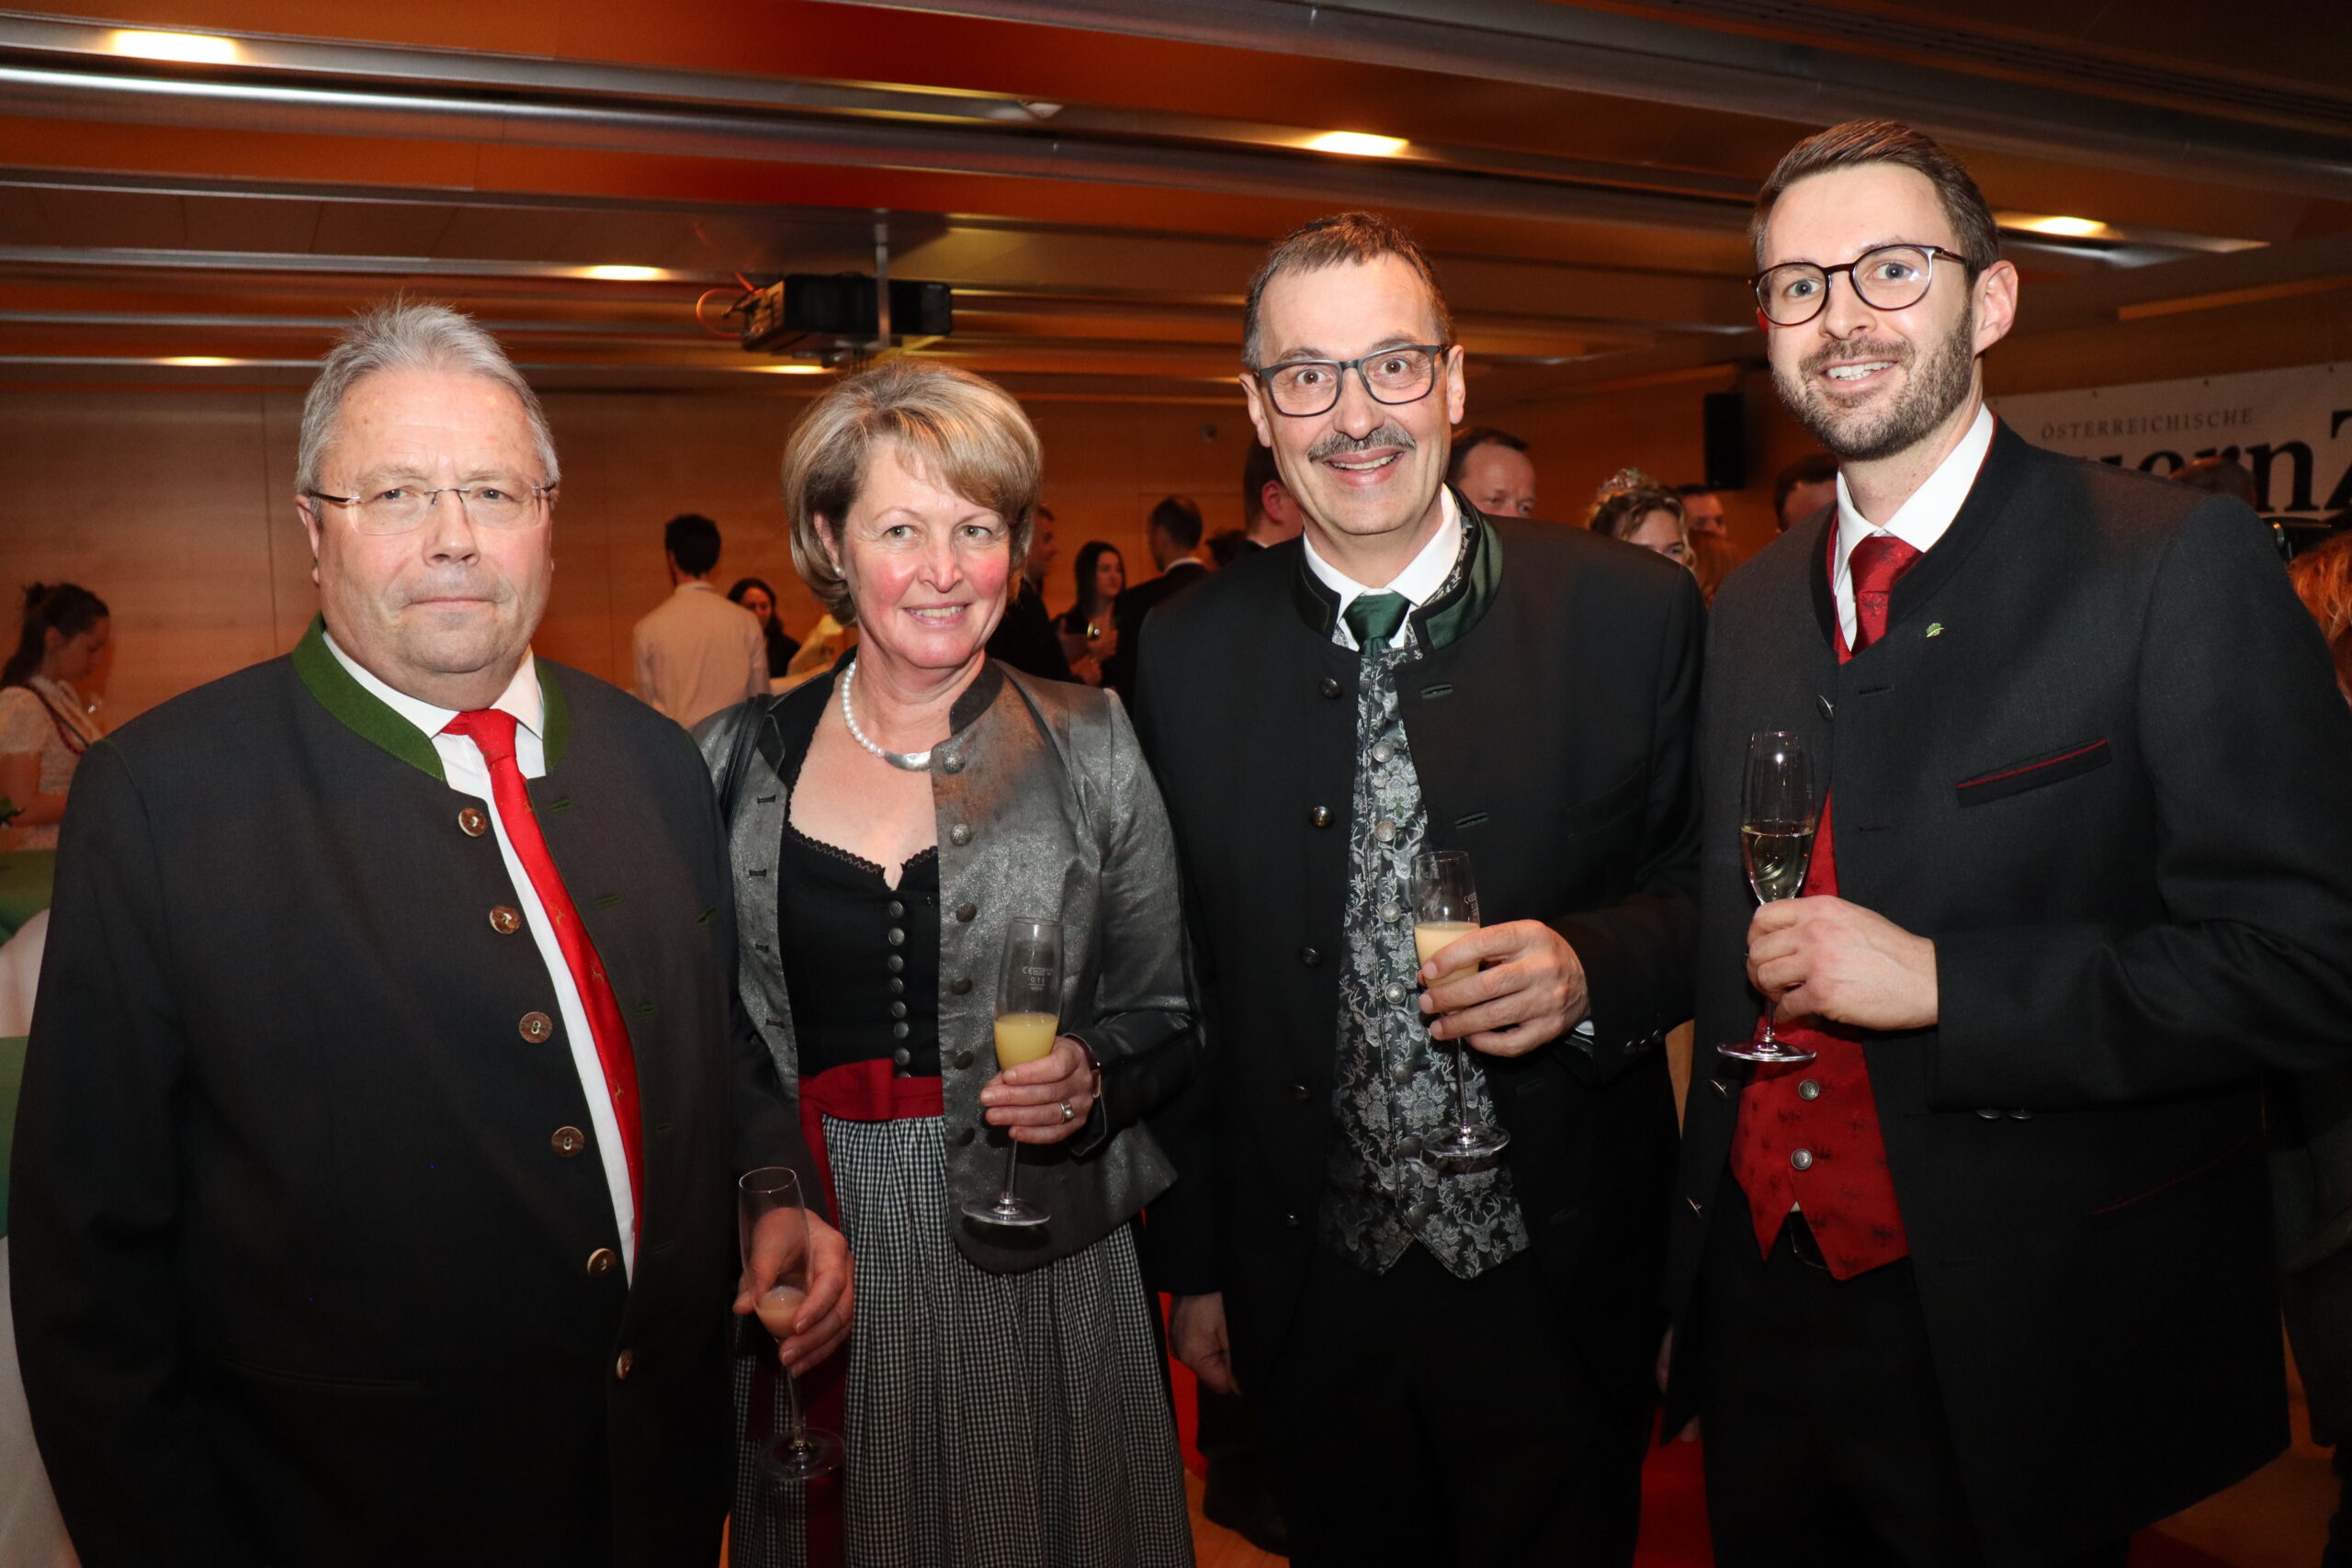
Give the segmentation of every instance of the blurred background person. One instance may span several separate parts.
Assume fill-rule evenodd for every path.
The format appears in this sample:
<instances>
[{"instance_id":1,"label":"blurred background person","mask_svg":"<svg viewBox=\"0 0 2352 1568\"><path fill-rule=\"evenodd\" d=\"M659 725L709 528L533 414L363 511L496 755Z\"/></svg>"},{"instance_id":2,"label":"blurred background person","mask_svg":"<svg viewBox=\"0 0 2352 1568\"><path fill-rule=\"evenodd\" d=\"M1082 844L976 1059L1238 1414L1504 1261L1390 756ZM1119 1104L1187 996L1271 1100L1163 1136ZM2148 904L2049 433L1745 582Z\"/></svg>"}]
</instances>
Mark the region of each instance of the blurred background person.
<instances>
[{"instance_id":1,"label":"blurred background person","mask_svg":"<svg viewBox=\"0 0 2352 1568\"><path fill-rule=\"evenodd\" d=\"M1696 579L1703 599L1711 605L1717 589L1737 563L1736 554L1724 536L1718 532L1702 532L1692 527L1687 534L1688 564Z\"/></svg>"},{"instance_id":2,"label":"blurred background person","mask_svg":"<svg viewBox=\"0 0 2352 1568\"><path fill-rule=\"evenodd\" d=\"M2203 492L2225 496L2237 501L2260 513L2256 479L2251 470L2233 455L2216 454L2197 458L2177 470L2172 476L2176 481Z\"/></svg>"},{"instance_id":3,"label":"blurred background person","mask_svg":"<svg viewBox=\"0 0 2352 1568\"><path fill-rule=\"evenodd\" d=\"M1528 517L1534 515L1536 502L1536 473L1525 441L1502 430L1487 427L1473 427L1453 434L1448 479L1477 509L1490 516Z\"/></svg>"},{"instance_id":4,"label":"blurred background person","mask_svg":"<svg viewBox=\"0 0 2352 1568\"><path fill-rule=\"evenodd\" d=\"M1033 509L1029 545L1004 613L988 644L989 656L1039 679L1068 681L1074 678L1054 622L1044 602L1044 582L1058 558L1055 516L1049 509L1040 503Z\"/></svg>"},{"instance_id":5,"label":"blurred background person","mask_svg":"<svg viewBox=\"0 0 2352 1568\"><path fill-rule=\"evenodd\" d=\"M750 784L730 794L744 1001L800 1109L855 1257L861 1290L842 1402L846 1560L875 1564L996 1563L1035 1568L1188 1568L1193 1560L1183 1482L1151 1300L1145 1293L1132 1221L1174 1174L1141 1119L1182 1088L1196 1068L1176 868L1168 818L1122 706L1101 693L1032 680L985 656L1027 542L1042 455L1030 421L1002 389L966 372L901 359L849 378L816 402L789 440L783 468L796 566L832 615L865 632L850 663L707 725L699 739L723 780L751 736ZM1057 1036L1044 1057L997 1072L994 994L1009 921L1024 917L1061 921L1065 954ZM735 1568L798 1562L801 1489L773 1487L746 1461L731 1541ZM1017 1235L960 1217L1005 1186L1008 1136L1025 1147L1017 1186L1049 1221ZM743 1357L737 1387L747 1403L763 1357Z\"/></svg>"},{"instance_id":6,"label":"blurred background person","mask_svg":"<svg viewBox=\"0 0 2352 1568\"><path fill-rule=\"evenodd\" d=\"M761 578L748 577L741 579L729 590L728 599L751 613L761 626L765 642L766 673L771 680L785 676L801 644L787 635L783 626L773 589Z\"/></svg>"},{"instance_id":7,"label":"blurred background person","mask_svg":"<svg viewBox=\"0 0 2352 1568\"><path fill-rule=\"evenodd\" d=\"M1774 505L1778 532L1782 533L1826 510L1837 501L1838 461L1826 452L1817 452L1794 461L1781 469L1774 480Z\"/></svg>"},{"instance_id":8,"label":"blurred background person","mask_svg":"<svg viewBox=\"0 0 2352 1568\"><path fill-rule=\"evenodd\" d=\"M671 597L637 623L631 635L637 696L689 729L711 714L768 690L769 655L763 629L752 613L722 597L709 580L720 555L720 534L715 521L695 513L674 517L664 528L664 556L673 590Z\"/></svg>"},{"instance_id":9,"label":"blurred background person","mask_svg":"<svg viewBox=\"0 0 2352 1568\"><path fill-rule=\"evenodd\" d=\"M1117 547L1098 539L1084 544L1076 555L1074 570L1076 599L1071 608L1056 620L1055 626L1074 679L1093 686L1103 684L1103 665L1117 648L1117 632L1112 611L1125 584L1124 558Z\"/></svg>"},{"instance_id":10,"label":"blurred background person","mask_svg":"<svg viewBox=\"0 0 2352 1568\"><path fill-rule=\"evenodd\" d=\"M1694 538L1704 534L1723 538L1727 533L1724 503L1721 494L1710 486L1698 483L1686 483L1674 488L1682 503L1688 533Z\"/></svg>"},{"instance_id":11,"label":"blurred background person","mask_svg":"<svg viewBox=\"0 0 2352 1568\"><path fill-rule=\"evenodd\" d=\"M54 849L71 784L85 750L104 733L92 703L79 688L98 668L111 638L108 607L91 592L73 583L33 584L26 590L18 644L0 672L0 793L18 812L0 831L0 850Z\"/></svg>"},{"instance_id":12,"label":"blurred background person","mask_svg":"<svg viewBox=\"0 0 2352 1568\"><path fill-rule=\"evenodd\" d=\"M1161 575L1125 589L1112 608L1119 644L1104 663L1103 682L1131 704L1144 623L1148 615L1170 598L1204 580L1209 570L1200 546L1204 525L1198 504L1189 497L1170 495L1155 505L1148 522L1147 543Z\"/></svg>"},{"instance_id":13,"label":"blurred background person","mask_svg":"<svg viewBox=\"0 0 2352 1568\"><path fill-rule=\"evenodd\" d=\"M2289 566L2290 580L2304 604L2314 616L2329 644L2339 686L2352 702L2352 533L2339 533L2328 542L2296 558Z\"/></svg>"},{"instance_id":14,"label":"blurred background person","mask_svg":"<svg viewBox=\"0 0 2352 1568\"><path fill-rule=\"evenodd\" d=\"M1264 548L1297 536L1304 526L1304 515L1295 499L1283 481L1272 449L1252 438L1246 457L1242 487L1246 534L1250 546Z\"/></svg>"},{"instance_id":15,"label":"blurred background person","mask_svg":"<svg viewBox=\"0 0 2352 1568\"><path fill-rule=\"evenodd\" d=\"M1586 523L1593 531L1644 547L1688 568L1690 564L1687 533L1679 498L1671 491L1635 468L1621 469L1600 490Z\"/></svg>"}]
</instances>

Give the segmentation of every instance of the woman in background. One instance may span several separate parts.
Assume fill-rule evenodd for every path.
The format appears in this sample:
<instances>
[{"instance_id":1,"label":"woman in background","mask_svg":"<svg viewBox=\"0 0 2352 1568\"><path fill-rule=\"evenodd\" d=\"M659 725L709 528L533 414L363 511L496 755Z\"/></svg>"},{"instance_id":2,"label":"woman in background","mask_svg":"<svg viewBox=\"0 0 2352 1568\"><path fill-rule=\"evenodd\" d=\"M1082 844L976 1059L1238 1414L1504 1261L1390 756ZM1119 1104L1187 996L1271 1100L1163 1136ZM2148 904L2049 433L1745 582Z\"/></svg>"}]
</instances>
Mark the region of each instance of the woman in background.
<instances>
[{"instance_id":1,"label":"woman in background","mask_svg":"<svg viewBox=\"0 0 2352 1568\"><path fill-rule=\"evenodd\" d=\"M1675 492L1635 468L1620 469L1600 491L1587 522L1592 530L1650 549L1687 568L1690 563L1686 521L1681 502Z\"/></svg>"},{"instance_id":2,"label":"woman in background","mask_svg":"<svg viewBox=\"0 0 2352 1568\"><path fill-rule=\"evenodd\" d=\"M1077 553L1075 564L1076 603L1055 623L1074 677L1092 686L1102 684L1102 665L1116 651L1117 637L1112 615L1113 604L1126 585L1121 552L1104 541L1087 542Z\"/></svg>"},{"instance_id":3,"label":"woman in background","mask_svg":"<svg viewBox=\"0 0 2352 1568\"><path fill-rule=\"evenodd\" d=\"M729 599L752 612L762 626L766 651L767 673L772 680L785 675L801 645L785 633L776 609L776 595L765 581L753 576L739 580L728 592Z\"/></svg>"},{"instance_id":4,"label":"woman in background","mask_svg":"<svg viewBox=\"0 0 2352 1568\"><path fill-rule=\"evenodd\" d=\"M104 733L90 702L74 685L88 677L103 657L111 635L108 607L91 592L72 583L33 584L26 590L19 642L0 671L0 792L19 813L0 832L0 849L54 849L69 788L84 751Z\"/></svg>"}]
</instances>

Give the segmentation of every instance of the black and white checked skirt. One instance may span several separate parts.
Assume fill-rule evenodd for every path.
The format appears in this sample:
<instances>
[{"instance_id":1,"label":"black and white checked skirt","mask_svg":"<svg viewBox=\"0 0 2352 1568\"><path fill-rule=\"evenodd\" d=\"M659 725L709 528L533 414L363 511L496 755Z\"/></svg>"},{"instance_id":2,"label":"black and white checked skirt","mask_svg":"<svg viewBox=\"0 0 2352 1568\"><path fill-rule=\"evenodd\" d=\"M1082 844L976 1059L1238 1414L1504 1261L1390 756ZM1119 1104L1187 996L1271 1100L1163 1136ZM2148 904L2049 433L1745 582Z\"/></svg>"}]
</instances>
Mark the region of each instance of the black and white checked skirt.
<instances>
[{"instance_id":1,"label":"black and white checked skirt","mask_svg":"<svg viewBox=\"0 0 2352 1568\"><path fill-rule=\"evenodd\" d=\"M826 1117L823 1126L844 1229L857 1263L857 1306L844 1393L844 1538L850 1568L1192 1568L1193 1553L1177 1440L1131 1227L1123 1227L1083 1251L1031 1272L998 1276L973 1266L953 1244L940 1117L861 1122ZM755 1443L740 1450L730 1554L732 1568L806 1568L804 1521L799 1493L761 1476ZM749 1405L752 1361L737 1367L738 1412Z\"/></svg>"}]
</instances>

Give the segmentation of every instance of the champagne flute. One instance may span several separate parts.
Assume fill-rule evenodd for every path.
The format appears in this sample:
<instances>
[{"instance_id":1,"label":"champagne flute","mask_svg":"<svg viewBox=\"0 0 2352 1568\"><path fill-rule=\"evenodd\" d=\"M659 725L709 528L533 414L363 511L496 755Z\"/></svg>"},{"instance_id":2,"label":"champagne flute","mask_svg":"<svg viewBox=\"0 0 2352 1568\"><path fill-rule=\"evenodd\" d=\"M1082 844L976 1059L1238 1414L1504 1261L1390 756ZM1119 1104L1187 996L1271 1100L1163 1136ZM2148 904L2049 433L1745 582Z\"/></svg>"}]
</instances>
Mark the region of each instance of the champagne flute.
<instances>
[{"instance_id":1,"label":"champagne flute","mask_svg":"<svg viewBox=\"0 0 2352 1568\"><path fill-rule=\"evenodd\" d=\"M1743 857L1750 887L1760 905L1800 895L1806 877L1820 811L1809 750L1802 735L1772 730L1754 732L1748 744L1744 782L1741 836ZM1724 1056L1764 1064L1799 1064L1815 1060L1814 1053L1781 1041L1772 1027L1772 1005L1768 998L1761 1038L1717 1046Z\"/></svg>"},{"instance_id":2,"label":"champagne flute","mask_svg":"<svg viewBox=\"0 0 2352 1568\"><path fill-rule=\"evenodd\" d=\"M797 1178L788 1168L772 1167L752 1170L739 1180L739 1239L745 1271L753 1272L755 1263L776 1263L774 1284L756 1301L755 1311L763 1326L780 1340L789 1335L808 1292L808 1230ZM841 1464L842 1444L838 1435L808 1427L796 1376L787 1371L783 1380L787 1400L788 1432L763 1450L760 1462L770 1478L783 1483L801 1483L834 1472Z\"/></svg>"},{"instance_id":3,"label":"champagne flute","mask_svg":"<svg viewBox=\"0 0 2352 1568\"><path fill-rule=\"evenodd\" d=\"M1426 852L1414 856L1412 886L1417 954L1424 965L1443 949L1477 930L1480 917L1469 856L1464 851ZM1480 1168L1497 1157L1510 1143L1510 1134L1498 1125L1469 1120L1464 1085L1467 1042L1454 1041L1454 1077L1455 1129L1448 1134L1424 1143L1424 1159L1444 1170L1457 1172Z\"/></svg>"},{"instance_id":4,"label":"champagne flute","mask_svg":"<svg viewBox=\"0 0 2352 1568\"><path fill-rule=\"evenodd\" d=\"M995 1048L999 1070L1043 1059L1050 1054L1058 1032L1063 936L1061 925L1054 920L1018 917L1008 923L1001 967L995 1022ZM1027 1228L1044 1225L1051 1216L1046 1209L1019 1199L1014 1190L1021 1145L1007 1127L1008 1154L1002 1190L995 1200L966 1204L964 1217L980 1225L1005 1228Z\"/></svg>"}]
</instances>

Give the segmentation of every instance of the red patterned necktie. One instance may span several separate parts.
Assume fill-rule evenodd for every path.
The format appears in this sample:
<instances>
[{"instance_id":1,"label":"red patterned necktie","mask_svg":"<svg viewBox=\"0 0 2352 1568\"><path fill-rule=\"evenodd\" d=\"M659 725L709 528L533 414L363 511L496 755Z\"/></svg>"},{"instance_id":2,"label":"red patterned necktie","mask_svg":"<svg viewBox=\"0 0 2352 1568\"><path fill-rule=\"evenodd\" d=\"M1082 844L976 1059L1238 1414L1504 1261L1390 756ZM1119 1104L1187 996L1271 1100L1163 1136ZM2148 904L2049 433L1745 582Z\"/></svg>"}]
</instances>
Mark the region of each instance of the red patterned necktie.
<instances>
[{"instance_id":1,"label":"red patterned necktie","mask_svg":"<svg viewBox=\"0 0 2352 1568\"><path fill-rule=\"evenodd\" d=\"M1882 534L1867 537L1855 546L1849 559L1858 629L1853 649L1859 653L1883 637L1886 629L1891 592L1896 581L1919 559L1923 552L1894 536Z\"/></svg>"},{"instance_id":2,"label":"red patterned necktie","mask_svg":"<svg viewBox=\"0 0 2352 1568\"><path fill-rule=\"evenodd\" d=\"M472 738L488 765L500 821L548 916L584 1009L624 1147L635 1213L643 1216L639 1105L633 1052L618 1004L593 943L547 848L515 758L515 716L499 709L462 712L445 726L445 732Z\"/></svg>"}]
</instances>

